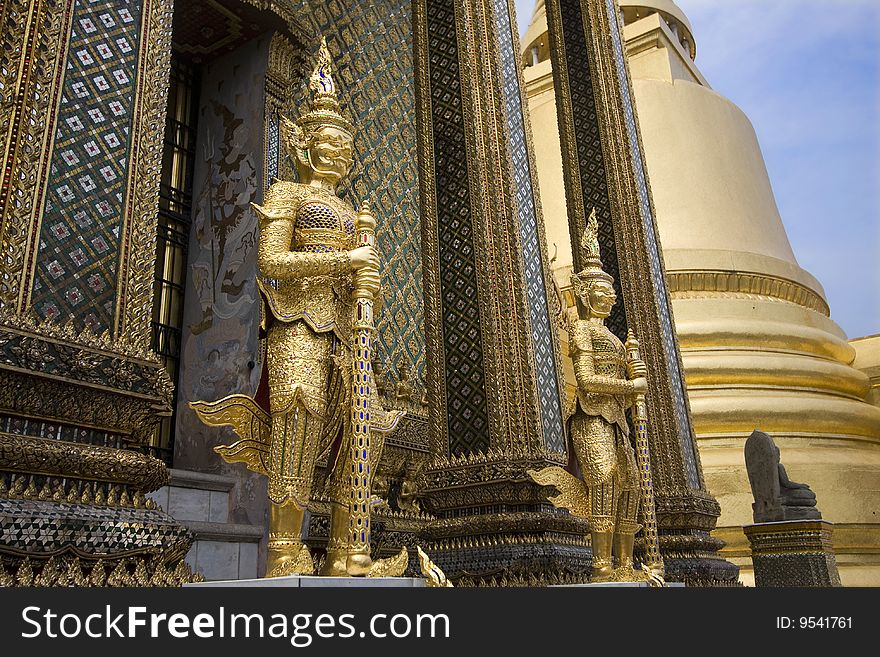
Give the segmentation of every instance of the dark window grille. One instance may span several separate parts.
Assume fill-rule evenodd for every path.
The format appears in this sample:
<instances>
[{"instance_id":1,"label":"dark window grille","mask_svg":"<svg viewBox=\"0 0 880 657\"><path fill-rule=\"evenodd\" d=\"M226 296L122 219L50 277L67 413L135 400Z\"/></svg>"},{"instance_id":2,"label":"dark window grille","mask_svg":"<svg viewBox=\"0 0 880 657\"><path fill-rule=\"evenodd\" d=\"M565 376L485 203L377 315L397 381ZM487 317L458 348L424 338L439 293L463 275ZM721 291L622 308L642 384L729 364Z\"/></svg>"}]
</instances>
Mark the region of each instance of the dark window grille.
<instances>
[{"instance_id":1,"label":"dark window grille","mask_svg":"<svg viewBox=\"0 0 880 657\"><path fill-rule=\"evenodd\" d=\"M176 384L172 415L163 418L153 435L148 451L172 466L174 432L176 417L177 389L181 348L188 244L191 220L193 175L197 129L198 97L198 78L197 71L172 53L171 68L159 201L156 268L154 282L154 298L152 328L152 348L160 357L171 379Z\"/></svg>"}]
</instances>

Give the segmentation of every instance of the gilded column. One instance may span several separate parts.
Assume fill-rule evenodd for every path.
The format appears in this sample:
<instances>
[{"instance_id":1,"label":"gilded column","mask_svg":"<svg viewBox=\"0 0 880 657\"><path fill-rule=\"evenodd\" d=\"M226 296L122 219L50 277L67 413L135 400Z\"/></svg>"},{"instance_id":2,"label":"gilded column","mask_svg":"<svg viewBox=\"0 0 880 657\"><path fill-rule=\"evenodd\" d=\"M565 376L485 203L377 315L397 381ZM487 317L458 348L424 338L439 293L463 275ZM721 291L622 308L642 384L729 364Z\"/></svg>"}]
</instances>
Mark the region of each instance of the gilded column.
<instances>
[{"instance_id":1,"label":"gilded column","mask_svg":"<svg viewBox=\"0 0 880 657\"><path fill-rule=\"evenodd\" d=\"M3 260L0 266L0 375L4 392L0 397L0 418L26 416L108 431L119 438L115 442L137 442L150 436L157 411L169 410L171 383L151 348L151 311L159 173L167 87L171 13L170 3L162 0L122 8L111 2L81 3L68 0L3 5L4 40L10 42L2 71L13 74L0 116L6 138L0 194Z\"/></svg>"},{"instance_id":2,"label":"gilded column","mask_svg":"<svg viewBox=\"0 0 880 657\"><path fill-rule=\"evenodd\" d=\"M193 538L143 495L168 482L163 462L124 448L144 445L162 413L170 412L172 383L151 347L152 285L155 263L156 219L171 37L171 1L167 0L121 3L108 0L11 0L0 7L0 85L3 91L0 107L0 181L0 525L6 530L0 545L0 581L28 586L178 583L190 576L182 560Z\"/></svg>"},{"instance_id":3,"label":"gilded column","mask_svg":"<svg viewBox=\"0 0 880 657\"><path fill-rule=\"evenodd\" d=\"M616 0L582 0L575 2L546 0L572 245L579 245L587 216L596 208L600 226L600 238L607 269L617 282L617 293L621 300L607 324L623 341L629 328L640 337L651 378L647 401L651 426L650 445L661 547L665 559L668 579L697 584L735 583L738 569L716 556L723 542L709 537L720 511L717 503L706 490L691 421L648 180L633 101ZM580 267L583 256L574 248L574 270Z\"/></svg>"},{"instance_id":4,"label":"gilded column","mask_svg":"<svg viewBox=\"0 0 880 657\"><path fill-rule=\"evenodd\" d=\"M449 576L463 584L535 584L578 579L589 566L580 520L554 513L537 486L528 480L526 470L566 462L556 328L551 318L556 311L543 240L543 224L531 158L530 131L525 113L513 10L506 0L418 0L414 6L414 26L428 374L430 464L424 477L426 506L439 519L424 530L431 556Z\"/></svg>"}]
</instances>

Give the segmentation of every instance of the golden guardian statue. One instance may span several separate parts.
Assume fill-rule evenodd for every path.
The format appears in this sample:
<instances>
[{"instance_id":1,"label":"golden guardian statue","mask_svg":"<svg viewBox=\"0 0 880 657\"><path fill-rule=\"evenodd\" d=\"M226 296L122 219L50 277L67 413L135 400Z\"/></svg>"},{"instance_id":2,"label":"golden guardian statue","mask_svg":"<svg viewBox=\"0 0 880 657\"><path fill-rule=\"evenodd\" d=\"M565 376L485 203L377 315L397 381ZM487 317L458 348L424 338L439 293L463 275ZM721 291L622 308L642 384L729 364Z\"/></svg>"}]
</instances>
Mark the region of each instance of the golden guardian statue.
<instances>
[{"instance_id":1,"label":"golden guardian statue","mask_svg":"<svg viewBox=\"0 0 880 657\"><path fill-rule=\"evenodd\" d=\"M625 346L604 324L616 300L612 278L602 268L598 239L598 223L594 210L589 219L582 246L585 254L585 268L571 277L578 315L568 321L570 352L577 384L576 396L568 421L570 441L583 479L579 479L561 468L553 466L528 473L537 483L555 486L560 493L549 499L557 506L568 508L572 513L589 519L593 557L591 582L647 580L655 584L662 583L662 563L657 546L653 493L651 486L644 396L647 390L646 369L639 356L637 342L631 333ZM634 535L643 527L638 522L641 504L645 520L647 556L642 572L633 570ZM631 444L626 412L632 407L637 450Z\"/></svg>"},{"instance_id":2,"label":"golden guardian statue","mask_svg":"<svg viewBox=\"0 0 880 657\"><path fill-rule=\"evenodd\" d=\"M313 573L313 559L302 538L305 513L313 497L316 462L327 460L327 478L321 487L331 502L330 540L320 575L401 575L407 561L405 551L393 559L373 562L370 557L370 487L386 433L394 429L402 412L384 412L373 387L371 362L373 298L379 289L379 255L375 248L375 218L366 205L357 213L351 204L337 196L337 188L352 167L354 127L340 112L327 43L323 40L309 85L312 96L308 110L296 122L282 117L281 132L285 147L296 164L300 182L275 181L266 192L263 205L253 205L259 217L258 280L264 302L261 325L267 338L264 378L268 378L268 410L246 395L234 395L215 402L196 402L191 405L206 425L232 426L240 440L216 450L228 463L239 462L267 476L270 518L267 577Z\"/></svg>"}]
</instances>

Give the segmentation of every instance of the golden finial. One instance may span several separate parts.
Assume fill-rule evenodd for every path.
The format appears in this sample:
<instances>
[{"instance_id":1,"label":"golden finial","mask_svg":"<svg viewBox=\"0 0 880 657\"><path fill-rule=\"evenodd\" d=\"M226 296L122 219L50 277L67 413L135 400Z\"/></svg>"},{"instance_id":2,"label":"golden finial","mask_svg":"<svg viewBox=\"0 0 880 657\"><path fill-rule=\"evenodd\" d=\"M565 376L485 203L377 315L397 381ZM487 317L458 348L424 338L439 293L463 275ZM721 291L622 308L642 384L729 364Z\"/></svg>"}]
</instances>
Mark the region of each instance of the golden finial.
<instances>
[{"instance_id":1,"label":"golden finial","mask_svg":"<svg viewBox=\"0 0 880 657\"><path fill-rule=\"evenodd\" d=\"M353 135L355 130L354 125L340 113L340 107L337 94L337 87L333 77L333 62L326 40L323 36L314 69L309 79L309 88L311 95L307 111L294 121L282 115L280 119L280 128L282 140L292 155L298 154L301 159L305 157L304 152L309 148L311 135L325 127L333 127Z\"/></svg>"},{"instance_id":2,"label":"golden finial","mask_svg":"<svg viewBox=\"0 0 880 657\"><path fill-rule=\"evenodd\" d=\"M571 281L576 294L586 289L593 280L603 280L613 284L613 278L604 271L601 259L601 254L598 236L598 226L597 209L593 208L586 223L586 227L581 237L581 252L583 267L581 271L571 276Z\"/></svg>"},{"instance_id":3,"label":"golden finial","mask_svg":"<svg viewBox=\"0 0 880 657\"><path fill-rule=\"evenodd\" d=\"M601 268L602 267L600 250L598 238L598 221L596 209L594 208L589 216L581 241L582 254L587 265L595 265Z\"/></svg>"},{"instance_id":4,"label":"golden finial","mask_svg":"<svg viewBox=\"0 0 880 657\"><path fill-rule=\"evenodd\" d=\"M325 36L321 38L321 45L318 51L316 64L309 81L309 87L313 94L312 109L320 108L335 109L339 107L336 91L336 87L332 76L333 64Z\"/></svg>"}]
</instances>

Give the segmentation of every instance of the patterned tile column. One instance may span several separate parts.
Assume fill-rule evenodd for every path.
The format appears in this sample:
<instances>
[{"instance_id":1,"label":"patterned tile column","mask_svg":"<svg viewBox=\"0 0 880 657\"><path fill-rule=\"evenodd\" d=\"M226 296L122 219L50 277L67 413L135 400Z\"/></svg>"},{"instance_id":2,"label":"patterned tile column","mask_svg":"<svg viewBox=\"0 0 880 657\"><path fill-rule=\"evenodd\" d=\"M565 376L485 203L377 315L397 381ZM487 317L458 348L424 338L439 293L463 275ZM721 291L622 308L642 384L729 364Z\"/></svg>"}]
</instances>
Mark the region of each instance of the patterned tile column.
<instances>
[{"instance_id":1,"label":"patterned tile column","mask_svg":"<svg viewBox=\"0 0 880 657\"><path fill-rule=\"evenodd\" d=\"M595 207L598 216L605 269L614 277L622 303L618 303L608 325L623 341L630 326L642 342L651 388L647 398L651 429L651 459L661 543L669 579L694 584L735 584L738 569L716 555L723 543L709 537L720 509L705 487L691 422L650 192L621 33L617 0L546 0L572 244L579 245L586 218ZM577 272L583 257L575 245L574 266Z\"/></svg>"},{"instance_id":2,"label":"patterned tile column","mask_svg":"<svg viewBox=\"0 0 880 657\"><path fill-rule=\"evenodd\" d=\"M0 411L11 416L38 417L71 426L120 434L135 443L151 435L157 412L167 409L172 385L151 348L151 313L156 242L156 216L171 34L171 0L120 1L102 0L14 0L1 6L0 123L5 141L2 164L0 251Z\"/></svg>"},{"instance_id":3,"label":"patterned tile column","mask_svg":"<svg viewBox=\"0 0 880 657\"><path fill-rule=\"evenodd\" d=\"M357 127L353 170L342 191L356 207L367 201L378 216L377 241L383 260L383 308L377 319L378 351L387 358L389 368L398 374L408 365L415 379L425 380L425 350L420 217L418 190L412 36L412 0L376 0L372 2L338 2L334 0L297 0L296 5L308 19L315 33L326 37L332 54L344 111ZM292 98L291 114L296 115L308 93L301 93Z\"/></svg>"},{"instance_id":4,"label":"patterned tile column","mask_svg":"<svg viewBox=\"0 0 880 657\"><path fill-rule=\"evenodd\" d=\"M159 414L170 410L172 383L150 347L150 325L157 228L156 217L171 35L171 0L4 0L0 7L0 356L0 580L6 585L32 586L173 585L193 579L183 559L192 542L189 532L144 496L167 482L167 469L162 461L126 448L141 445L151 436Z\"/></svg>"},{"instance_id":5,"label":"patterned tile column","mask_svg":"<svg viewBox=\"0 0 880 657\"><path fill-rule=\"evenodd\" d=\"M425 478L426 505L440 519L425 530L433 559L452 577L465 584L535 584L576 579L588 564L582 528L572 517L554 513L538 489L527 480L526 469L566 462L560 386L560 370L552 293L530 145L530 130L525 112L513 10L506 0L417 0L414 11L415 54L428 370L428 392L432 461Z\"/></svg>"}]
</instances>

